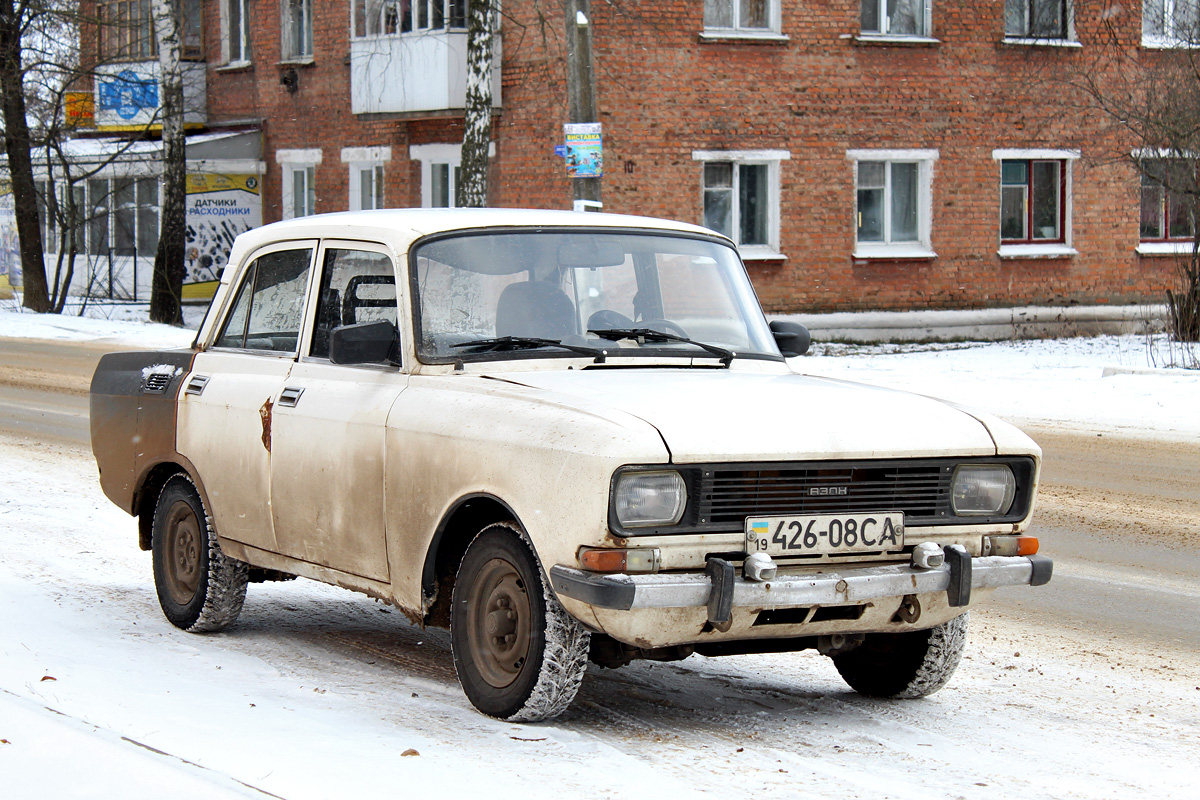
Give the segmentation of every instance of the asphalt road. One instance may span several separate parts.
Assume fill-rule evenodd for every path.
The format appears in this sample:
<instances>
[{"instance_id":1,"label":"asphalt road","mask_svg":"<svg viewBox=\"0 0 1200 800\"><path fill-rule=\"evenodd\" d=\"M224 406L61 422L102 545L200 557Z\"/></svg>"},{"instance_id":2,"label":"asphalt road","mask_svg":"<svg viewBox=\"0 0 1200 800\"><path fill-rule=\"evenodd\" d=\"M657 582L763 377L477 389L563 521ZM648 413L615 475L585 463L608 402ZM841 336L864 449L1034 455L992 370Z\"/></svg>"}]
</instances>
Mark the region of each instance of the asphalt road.
<instances>
[{"instance_id":1,"label":"asphalt road","mask_svg":"<svg viewBox=\"0 0 1200 800\"><path fill-rule=\"evenodd\" d=\"M1006 622L1041 627L1057 635L1084 632L1123 642L1132 648L1189 652L1200 650L1200 443L1129 440L1103 435L1066 434L1049 429L1028 430L1045 450L1042 483L1033 532L1041 538L1042 552L1055 559L1054 580L1039 589L1009 588L997 591L983 613ZM95 363L112 345L6 340L0 346L0 431L36 439L88 444L87 389Z\"/></svg>"}]
</instances>

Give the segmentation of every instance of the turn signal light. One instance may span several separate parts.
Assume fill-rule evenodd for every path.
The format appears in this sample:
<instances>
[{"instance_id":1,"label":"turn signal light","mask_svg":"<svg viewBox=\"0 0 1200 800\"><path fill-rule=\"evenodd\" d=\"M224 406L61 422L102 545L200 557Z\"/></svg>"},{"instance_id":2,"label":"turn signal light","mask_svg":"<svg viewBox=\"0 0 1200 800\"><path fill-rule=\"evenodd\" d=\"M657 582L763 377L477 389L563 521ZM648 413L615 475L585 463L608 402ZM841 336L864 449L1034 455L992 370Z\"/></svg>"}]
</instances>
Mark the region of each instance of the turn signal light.
<instances>
[{"instance_id":1,"label":"turn signal light","mask_svg":"<svg viewBox=\"0 0 1200 800\"><path fill-rule=\"evenodd\" d=\"M1018 544L1018 555L1022 556L1033 555L1037 553L1039 549L1039 541L1037 537L1027 536L1023 536L1017 538Z\"/></svg>"},{"instance_id":2,"label":"turn signal light","mask_svg":"<svg viewBox=\"0 0 1200 800\"><path fill-rule=\"evenodd\" d=\"M611 573L639 572L644 573L658 571L660 560L660 551L656 548L632 548L628 549L590 548L585 547L579 549L577 557L583 569L594 572Z\"/></svg>"}]
</instances>

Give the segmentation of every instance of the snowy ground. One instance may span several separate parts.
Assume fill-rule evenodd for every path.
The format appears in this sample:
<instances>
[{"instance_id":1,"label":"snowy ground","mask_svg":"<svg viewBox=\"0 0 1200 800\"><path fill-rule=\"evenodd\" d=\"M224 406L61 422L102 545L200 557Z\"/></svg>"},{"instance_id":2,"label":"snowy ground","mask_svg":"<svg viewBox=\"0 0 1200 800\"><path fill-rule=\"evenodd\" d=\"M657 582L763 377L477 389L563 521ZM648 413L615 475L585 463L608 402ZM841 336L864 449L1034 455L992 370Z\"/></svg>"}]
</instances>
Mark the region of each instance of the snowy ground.
<instances>
[{"instance_id":1,"label":"snowy ground","mask_svg":"<svg viewBox=\"0 0 1200 800\"><path fill-rule=\"evenodd\" d=\"M800 798L1194 798L1200 781L1200 683L1195 655L1170 650L1137 651L1090 631L1038 630L990 611L975 612L968 655L949 688L921 702L877 702L848 693L827 660L812 654L706 659L605 671L592 667L575 707L554 724L512 726L473 713L454 680L446 635L419 630L371 599L307 581L252 586L240 623L225 634L198 636L172 629L156 606L148 554L136 549L134 522L102 497L88 450L0 436L0 797L231 798L273 796L292 800L393 794L554 798L671 796ZM1200 438L1200 373L1151 371L1142 338L1099 339L907 348L821 348L795 365L803 371L891 385L961 401L1025 424L1166 438ZM153 347L187 345L191 332L118 320L39 317L0 310L0 348L5 337L96 339ZM1135 368L1136 372L1103 377L1104 367Z\"/></svg>"}]
</instances>

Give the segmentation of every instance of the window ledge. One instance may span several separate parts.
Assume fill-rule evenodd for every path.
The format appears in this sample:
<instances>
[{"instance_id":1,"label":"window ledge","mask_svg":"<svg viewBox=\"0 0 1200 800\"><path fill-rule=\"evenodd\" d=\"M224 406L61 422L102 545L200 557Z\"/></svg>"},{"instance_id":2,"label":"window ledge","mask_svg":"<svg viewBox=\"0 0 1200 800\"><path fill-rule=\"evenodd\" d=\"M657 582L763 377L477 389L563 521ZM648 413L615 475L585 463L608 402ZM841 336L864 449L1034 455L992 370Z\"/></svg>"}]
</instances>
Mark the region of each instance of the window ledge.
<instances>
[{"instance_id":1,"label":"window ledge","mask_svg":"<svg viewBox=\"0 0 1200 800\"><path fill-rule=\"evenodd\" d=\"M1003 45L1018 46L1041 47L1054 47L1072 49L1082 49L1082 43L1077 41L1063 38L1033 37L1018 37L1006 36L1002 41Z\"/></svg>"},{"instance_id":2,"label":"window ledge","mask_svg":"<svg viewBox=\"0 0 1200 800\"><path fill-rule=\"evenodd\" d=\"M734 42L748 44L785 44L790 42L790 36L772 31L734 30L710 30L701 31L698 38L702 42Z\"/></svg>"},{"instance_id":3,"label":"window ledge","mask_svg":"<svg viewBox=\"0 0 1200 800\"><path fill-rule=\"evenodd\" d=\"M1143 38L1141 44L1142 49L1169 50L1180 49L1178 50L1195 49L1200 48L1200 43L1193 42L1171 38Z\"/></svg>"},{"instance_id":4,"label":"window ledge","mask_svg":"<svg viewBox=\"0 0 1200 800\"><path fill-rule=\"evenodd\" d=\"M787 260L787 256L777 251L775 248L768 245L738 245L738 251L743 261L780 261Z\"/></svg>"},{"instance_id":5,"label":"window ledge","mask_svg":"<svg viewBox=\"0 0 1200 800\"><path fill-rule=\"evenodd\" d=\"M1136 249L1137 254L1147 256L1163 256L1190 255L1193 251L1194 243L1189 240L1185 241L1140 242Z\"/></svg>"},{"instance_id":6,"label":"window ledge","mask_svg":"<svg viewBox=\"0 0 1200 800\"><path fill-rule=\"evenodd\" d=\"M293 66L312 66L316 63L312 55L280 59L275 65L282 67Z\"/></svg>"},{"instance_id":7,"label":"window ledge","mask_svg":"<svg viewBox=\"0 0 1200 800\"><path fill-rule=\"evenodd\" d=\"M908 46L933 46L940 45L940 39L922 36L862 33L854 38L855 43L863 45Z\"/></svg>"},{"instance_id":8,"label":"window ledge","mask_svg":"<svg viewBox=\"0 0 1200 800\"><path fill-rule=\"evenodd\" d=\"M876 245L859 243L856 247L852 257L856 260L931 260L937 258L937 254L929 248L921 244L882 244Z\"/></svg>"},{"instance_id":9,"label":"window ledge","mask_svg":"<svg viewBox=\"0 0 1200 800\"><path fill-rule=\"evenodd\" d=\"M1078 251L1069 245L1058 243L1060 244L1017 244L1001 245L998 251L999 257L1003 259L1044 258L1068 258L1078 255Z\"/></svg>"},{"instance_id":10,"label":"window ledge","mask_svg":"<svg viewBox=\"0 0 1200 800\"><path fill-rule=\"evenodd\" d=\"M250 69L253 66L251 61L235 61L216 67L213 71L220 73L225 73L242 71Z\"/></svg>"}]
</instances>

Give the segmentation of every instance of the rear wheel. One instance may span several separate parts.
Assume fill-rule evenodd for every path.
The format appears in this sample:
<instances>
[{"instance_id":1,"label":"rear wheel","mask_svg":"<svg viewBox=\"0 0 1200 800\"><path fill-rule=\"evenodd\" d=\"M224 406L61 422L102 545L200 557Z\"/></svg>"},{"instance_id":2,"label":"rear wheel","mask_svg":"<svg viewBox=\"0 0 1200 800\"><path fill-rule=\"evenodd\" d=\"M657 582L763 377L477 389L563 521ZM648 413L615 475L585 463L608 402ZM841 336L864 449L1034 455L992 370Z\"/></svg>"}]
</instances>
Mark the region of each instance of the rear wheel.
<instances>
[{"instance_id":1,"label":"rear wheel","mask_svg":"<svg viewBox=\"0 0 1200 800\"><path fill-rule=\"evenodd\" d=\"M968 615L964 614L952 620L927 630L899 633L868 634L861 645L847 652L833 656L834 664L843 678L855 691L868 696L894 698L917 698L929 695L943 687L950 679L958 665L966 642Z\"/></svg>"},{"instance_id":2,"label":"rear wheel","mask_svg":"<svg viewBox=\"0 0 1200 800\"><path fill-rule=\"evenodd\" d=\"M210 632L222 630L235 621L243 605L249 569L247 564L225 556L221 551L200 497L193 483L186 476L180 475L169 479L161 491L155 509L152 530L152 548L154 579L161 608L170 622L180 628L194 632Z\"/></svg>"},{"instance_id":3,"label":"rear wheel","mask_svg":"<svg viewBox=\"0 0 1200 800\"><path fill-rule=\"evenodd\" d=\"M458 571L452 595L451 634L454 661L459 680L470 702L484 714L512 721L540 721L560 715L575 697L586 669L591 634L565 612L545 582L532 549L514 524L497 522L481 531L468 547Z\"/></svg>"}]
</instances>

